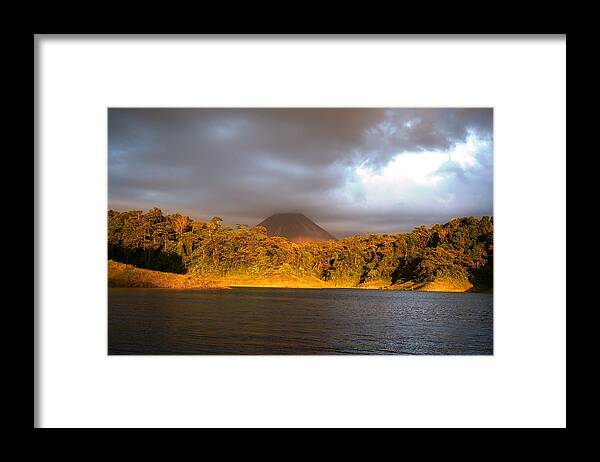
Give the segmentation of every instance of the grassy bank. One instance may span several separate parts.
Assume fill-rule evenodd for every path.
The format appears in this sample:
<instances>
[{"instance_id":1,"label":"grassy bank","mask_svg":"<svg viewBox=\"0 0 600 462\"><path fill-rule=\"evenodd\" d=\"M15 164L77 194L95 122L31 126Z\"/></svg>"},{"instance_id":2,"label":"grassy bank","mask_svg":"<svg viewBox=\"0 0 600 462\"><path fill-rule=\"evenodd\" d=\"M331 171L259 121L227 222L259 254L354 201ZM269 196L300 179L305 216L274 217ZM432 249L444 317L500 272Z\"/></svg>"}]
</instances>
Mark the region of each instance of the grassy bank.
<instances>
[{"instance_id":1,"label":"grassy bank","mask_svg":"<svg viewBox=\"0 0 600 462\"><path fill-rule=\"evenodd\" d=\"M352 288L382 290L424 291L447 292L466 292L476 290L468 280L447 279L441 279L426 283L417 283L413 281L409 281L392 285L385 281L375 281L357 286L351 284L337 283L321 280L315 277L302 278L292 275L272 274L267 277L253 277L246 275L240 275L223 277L202 275L176 274L143 269L130 265L108 260L108 286L114 288L161 288L184 289L213 289L235 287L294 288Z\"/></svg>"},{"instance_id":2,"label":"grassy bank","mask_svg":"<svg viewBox=\"0 0 600 462\"><path fill-rule=\"evenodd\" d=\"M109 260L108 263L108 287L117 288L161 288L184 289L203 289L226 288L205 277L197 275L186 275L141 269L134 266Z\"/></svg>"}]
</instances>

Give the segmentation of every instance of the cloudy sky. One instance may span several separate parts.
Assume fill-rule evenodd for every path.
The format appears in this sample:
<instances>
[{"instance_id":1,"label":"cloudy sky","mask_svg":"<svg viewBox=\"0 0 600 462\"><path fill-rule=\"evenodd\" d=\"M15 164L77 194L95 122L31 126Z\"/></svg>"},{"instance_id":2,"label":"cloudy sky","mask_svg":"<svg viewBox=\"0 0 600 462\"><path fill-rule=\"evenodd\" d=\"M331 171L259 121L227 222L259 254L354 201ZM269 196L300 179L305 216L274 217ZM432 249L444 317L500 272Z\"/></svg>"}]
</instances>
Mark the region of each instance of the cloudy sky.
<instances>
[{"instance_id":1,"label":"cloudy sky","mask_svg":"<svg viewBox=\"0 0 600 462\"><path fill-rule=\"evenodd\" d=\"M215 215L222 217L225 225L246 224L253 226L273 213L301 212L338 237L361 233L379 233L408 231L422 224L443 223L456 216L493 215L492 109L206 109L115 109L108 110L108 208L120 210L160 208L166 213L180 212L205 221Z\"/></svg>"}]
</instances>

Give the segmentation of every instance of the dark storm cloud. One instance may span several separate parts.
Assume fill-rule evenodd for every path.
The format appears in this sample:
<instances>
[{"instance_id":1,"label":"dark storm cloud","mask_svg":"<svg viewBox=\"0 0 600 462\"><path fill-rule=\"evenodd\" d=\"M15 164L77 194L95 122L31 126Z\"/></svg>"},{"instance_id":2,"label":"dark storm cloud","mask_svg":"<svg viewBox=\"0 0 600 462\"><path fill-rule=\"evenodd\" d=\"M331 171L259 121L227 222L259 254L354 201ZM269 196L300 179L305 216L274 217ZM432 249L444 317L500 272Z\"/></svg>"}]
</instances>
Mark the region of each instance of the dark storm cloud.
<instances>
[{"instance_id":1,"label":"dark storm cloud","mask_svg":"<svg viewBox=\"0 0 600 462\"><path fill-rule=\"evenodd\" d=\"M387 162L391 156L407 151L440 150L448 150L457 143L465 141L470 131L477 133L479 137L491 139L492 133L492 109L446 109L415 109L387 110L383 119L376 125L366 130L365 143L362 147L364 156L371 162L377 165Z\"/></svg>"},{"instance_id":2,"label":"dark storm cloud","mask_svg":"<svg viewBox=\"0 0 600 462\"><path fill-rule=\"evenodd\" d=\"M491 213L491 152L478 155L476 166L448 162L441 167L439 173L443 178L435 192L453 191L461 196L459 201L444 209L432 198L431 203L419 203L400 197L387 204L364 203L370 195L363 185L354 183L353 170L360 165L368 165L375 173L386 167L393 158L408 153L431 151L445 152L473 136L480 140L492 140L492 109L109 109L108 120L109 178L109 207L119 209L159 207L169 212L180 211L201 219L218 214L229 224L240 222L253 225L272 213L297 211L304 213L335 234L343 235L361 232L389 232L409 229L418 224L444 221L456 215ZM481 199L473 202L473 194Z\"/></svg>"}]
</instances>

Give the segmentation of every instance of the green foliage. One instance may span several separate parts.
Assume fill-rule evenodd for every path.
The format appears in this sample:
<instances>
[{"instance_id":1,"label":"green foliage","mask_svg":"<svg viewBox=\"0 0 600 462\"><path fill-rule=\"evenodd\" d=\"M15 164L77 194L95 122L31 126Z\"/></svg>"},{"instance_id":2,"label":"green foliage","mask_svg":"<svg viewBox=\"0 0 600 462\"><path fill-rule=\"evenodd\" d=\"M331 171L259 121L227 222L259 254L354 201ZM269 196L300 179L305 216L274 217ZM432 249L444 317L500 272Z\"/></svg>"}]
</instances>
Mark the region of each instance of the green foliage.
<instances>
[{"instance_id":1,"label":"green foliage","mask_svg":"<svg viewBox=\"0 0 600 462\"><path fill-rule=\"evenodd\" d=\"M493 218L485 216L480 219L472 217L454 219L447 223L430 227L421 226L409 233L355 236L334 242L295 244L282 237L268 237L264 227L250 228L244 225L237 225L235 230L223 226L221 217L213 217L207 224L179 214L164 215L158 208L147 211L108 212L108 254L111 259L143 268L169 272L222 276L233 275L247 275L259 278L276 273L304 278L313 277L339 285L354 286L380 282L387 285L412 281L419 283L431 282L439 278L468 279L480 287L491 288L493 269Z\"/></svg>"}]
</instances>

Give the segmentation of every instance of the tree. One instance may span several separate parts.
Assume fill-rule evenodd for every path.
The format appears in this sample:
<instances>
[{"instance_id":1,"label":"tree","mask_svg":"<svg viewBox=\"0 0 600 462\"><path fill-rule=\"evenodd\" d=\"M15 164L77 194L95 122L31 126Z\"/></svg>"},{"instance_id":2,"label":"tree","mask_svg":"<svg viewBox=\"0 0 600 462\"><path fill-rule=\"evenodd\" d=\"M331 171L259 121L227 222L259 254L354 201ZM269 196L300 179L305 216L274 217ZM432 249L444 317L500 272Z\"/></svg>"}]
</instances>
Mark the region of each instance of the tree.
<instances>
[{"instance_id":1,"label":"tree","mask_svg":"<svg viewBox=\"0 0 600 462\"><path fill-rule=\"evenodd\" d=\"M483 287L491 287L493 283L493 217L476 218L472 217L456 218L445 224L415 228L411 233L353 236L337 241L295 244L282 237L268 237L266 227L254 227L238 224L235 229L221 226L222 218L215 216L207 223L179 214L165 216L159 208L153 208L146 213L136 210L122 212L108 210L108 258L144 268L166 271L226 275L239 274L266 277L279 272L304 278L315 277L338 285L351 286L374 283L386 285L412 281L423 283L442 278L468 279Z\"/></svg>"}]
</instances>

